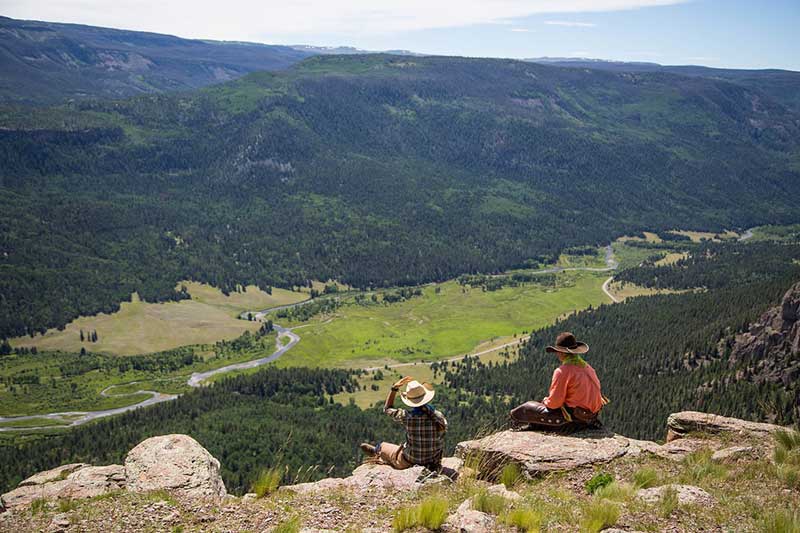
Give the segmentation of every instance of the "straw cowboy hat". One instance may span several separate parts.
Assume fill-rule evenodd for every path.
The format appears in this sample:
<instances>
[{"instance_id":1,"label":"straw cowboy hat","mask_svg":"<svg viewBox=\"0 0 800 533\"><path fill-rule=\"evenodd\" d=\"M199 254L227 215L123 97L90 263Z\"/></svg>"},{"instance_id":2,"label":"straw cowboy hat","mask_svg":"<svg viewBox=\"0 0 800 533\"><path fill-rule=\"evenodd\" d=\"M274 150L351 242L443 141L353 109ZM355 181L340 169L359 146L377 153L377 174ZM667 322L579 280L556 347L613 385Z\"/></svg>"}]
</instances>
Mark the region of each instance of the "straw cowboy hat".
<instances>
[{"instance_id":1,"label":"straw cowboy hat","mask_svg":"<svg viewBox=\"0 0 800 533\"><path fill-rule=\"evenodd\" d=\"M556 339L555 346L547 346L546 351L551 353L558 352L573 354L584 354L588 352L589 348L587 344L582 342L578 342L575 337L571 332L561 332Z\"/></svg>"},{"instance_id":2,"label":"straw cowboy hat","mask_svg":"<svg viewBox=\"0 0 800 533\"><path fill-rule=\"evenodd\" d=\"M416 380L411 380L406 386L405 391L401 392L401 398L402 402L411 407L420 407L430 402L433 398L435 394L433 387L430 383L421 383Z\"/></svg>"}]
</instances>

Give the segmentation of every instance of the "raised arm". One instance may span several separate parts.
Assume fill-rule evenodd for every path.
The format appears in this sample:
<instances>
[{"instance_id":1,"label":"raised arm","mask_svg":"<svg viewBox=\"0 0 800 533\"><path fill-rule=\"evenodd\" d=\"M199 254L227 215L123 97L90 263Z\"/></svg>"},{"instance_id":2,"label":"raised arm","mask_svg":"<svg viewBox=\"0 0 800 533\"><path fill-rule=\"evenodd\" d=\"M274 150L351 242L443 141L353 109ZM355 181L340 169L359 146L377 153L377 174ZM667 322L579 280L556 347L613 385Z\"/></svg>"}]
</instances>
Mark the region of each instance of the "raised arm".
<instances>
[{"instance_id":1,"label":"raised arm","mask_svg":"<svg viewBox=\"0 0 800 533\"><path fill-rule=\"evenodd\" d=\"M386 400L384 407L384 412L393 407L397 393L402 386L413 380L413 378L409 376L405 376L395 383L392 386Z\"/></svg>"}]
</instances>

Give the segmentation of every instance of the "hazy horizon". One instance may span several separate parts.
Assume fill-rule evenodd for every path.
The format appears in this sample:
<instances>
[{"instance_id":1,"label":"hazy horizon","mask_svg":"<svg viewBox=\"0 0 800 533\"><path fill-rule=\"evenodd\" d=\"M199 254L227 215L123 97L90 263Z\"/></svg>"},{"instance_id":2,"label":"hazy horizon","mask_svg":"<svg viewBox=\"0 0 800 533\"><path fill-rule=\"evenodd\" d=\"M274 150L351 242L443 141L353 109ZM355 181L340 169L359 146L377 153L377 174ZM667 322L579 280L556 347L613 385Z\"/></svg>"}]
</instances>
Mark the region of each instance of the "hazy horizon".
<instances>
[{"instance_id":1,"label":"hazy horizon","mask_svg":"<svg viewBox=\"0 0 800 533\"><path fill-rule=\"evenodd\" d=\"M431 5L421 2L384 2L378 7L360 0L338 0L326 3L306 2L289 5L233 0L221 11L217 3L177 1L164 8L149 0L125 2L108 10L100 0L57 0L51 2L4 0L0 3L0 14L19 19L78 24L173 35L184 38L247 42L293 46L352 47L368 51L404 50L427 55L512 58L517 59L550 57L600 59L610 61L650 62L665 65L699 65L721 68L800 70L800 60L795 52L798 44L793 28L800 26L800 4L787 0L773 0L765 3L713 0L567 0L555 6L552 2L512 0L498 2L446 1Z\"/></svg>"}]
</instances>

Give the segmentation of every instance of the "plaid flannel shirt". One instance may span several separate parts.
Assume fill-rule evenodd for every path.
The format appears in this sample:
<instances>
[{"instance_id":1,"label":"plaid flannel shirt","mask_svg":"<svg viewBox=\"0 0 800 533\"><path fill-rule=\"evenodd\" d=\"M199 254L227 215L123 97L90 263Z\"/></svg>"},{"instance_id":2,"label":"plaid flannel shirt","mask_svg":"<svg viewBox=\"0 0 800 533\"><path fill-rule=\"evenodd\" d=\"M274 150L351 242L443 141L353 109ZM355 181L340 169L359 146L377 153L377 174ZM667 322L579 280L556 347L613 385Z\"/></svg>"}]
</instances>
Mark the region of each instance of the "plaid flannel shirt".
<instances>
[{"instance_id":1,"label":"plaid flannel shirt","mask_svg":"<svg viewBox=\"0 0 800 533\"><path fill-rule=\"evenodd\" d=\"M419 465L437 465L441 463L444 446L444 436L447 429L447 421L443 414L437 410L431 411L425 408L416 408L411 411L395 408L386 408L385 413L398 422L404 425L406 432L406 442L403 446L403 454L409 462Z\"/></svg>"}]
</instances>

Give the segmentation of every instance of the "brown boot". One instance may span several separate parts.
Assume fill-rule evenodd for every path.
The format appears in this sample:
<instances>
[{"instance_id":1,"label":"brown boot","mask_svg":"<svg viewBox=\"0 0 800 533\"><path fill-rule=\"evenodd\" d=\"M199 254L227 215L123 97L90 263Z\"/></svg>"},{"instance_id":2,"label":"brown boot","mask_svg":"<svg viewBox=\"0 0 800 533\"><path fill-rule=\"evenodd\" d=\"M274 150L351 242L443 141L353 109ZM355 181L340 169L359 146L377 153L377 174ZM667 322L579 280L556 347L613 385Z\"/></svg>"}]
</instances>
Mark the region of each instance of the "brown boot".
<instances>
[{"instance_id":1,"label":"brown boot","mask_svg":"<svg viewBox=\"0 0 800 533\"><path fill-rule=\"evenodd\" d=\"M376 453L376 447L372 445L367 443L360 443L360 448L364 454L375 457Z\"/></svg>"}]
</instances>

